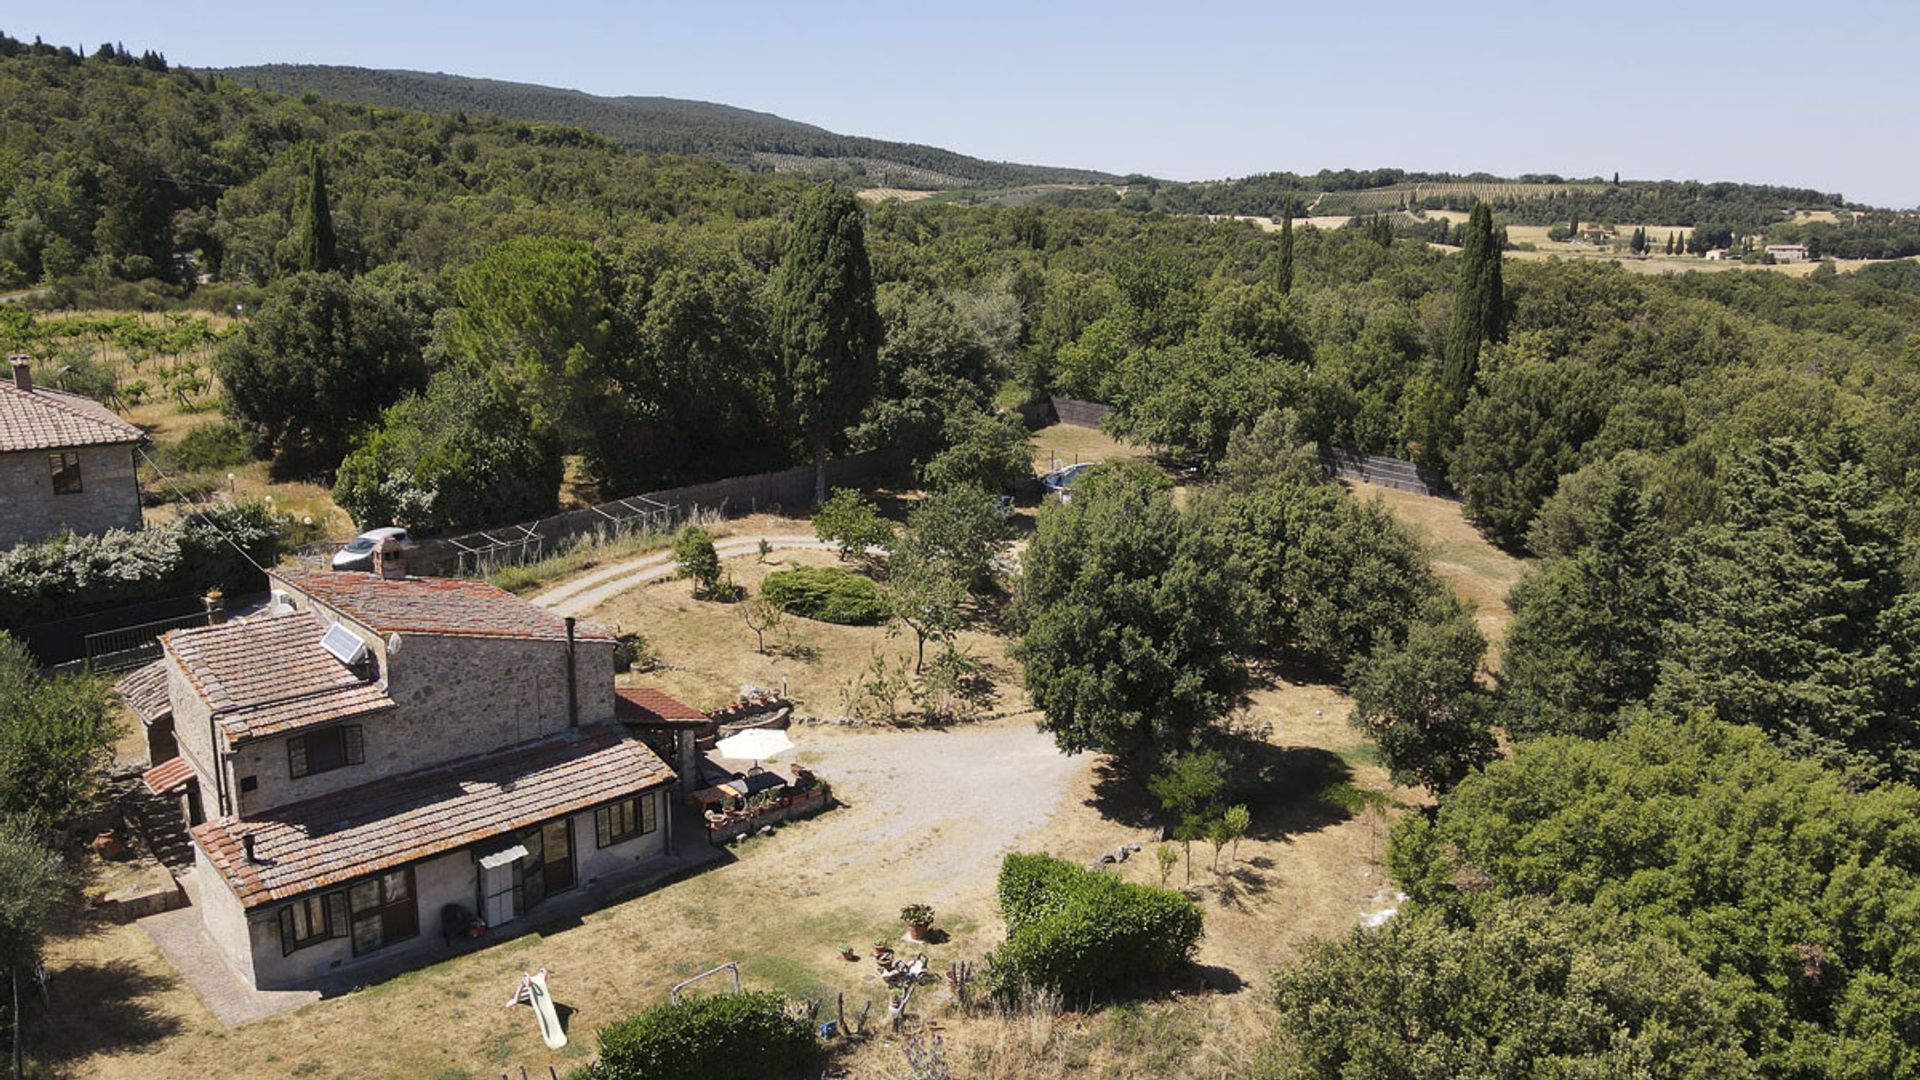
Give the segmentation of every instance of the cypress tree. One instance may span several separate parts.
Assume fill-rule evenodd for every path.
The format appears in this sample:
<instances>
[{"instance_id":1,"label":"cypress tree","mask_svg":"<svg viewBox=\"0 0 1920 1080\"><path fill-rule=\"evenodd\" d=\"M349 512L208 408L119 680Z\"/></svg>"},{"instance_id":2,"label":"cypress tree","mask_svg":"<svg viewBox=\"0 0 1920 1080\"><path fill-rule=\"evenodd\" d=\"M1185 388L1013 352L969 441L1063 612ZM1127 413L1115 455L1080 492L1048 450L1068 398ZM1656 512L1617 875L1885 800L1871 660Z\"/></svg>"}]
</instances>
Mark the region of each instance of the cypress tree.
<instances>
[{"instance_id":1,"label":"cypress tree","mask_svg":"<svg viewBox=\"0 0 1920 1080\"><path fill-rule=\"evenodd\" d=\"M1282 295L1289 294L1293 282L1294 264L1294 244L1292 220L1293 210L1290 199L1283 210L1277 286Z\"/></svg>"},{"instance_id":2,"label":"cypress tree","mask_svg":"<svg viewBox=\"0 0 1920 1080\"><path fill-rule=\"evenodd\" d=\"M815 459L817 504L826 500L825 458L829 442L857 420L872 392L882 332L869 257L864 240L863 211L854 196L828 183L812 188L800 201L775 288L773 330L783 358L788 411Z\"/></svg>"},{"instance_id":3,"label":"cypress tree","mask_svg":"<svg viewBox=\"0 0 1920 1080\"><path fill-rule=\"evenodd\" d=\"M300 250L302 271L330 272L338 269L337 252L325 180L324 162L321 152L316 148L311 156L308 188L309 194L307 212L302 222Z\"/></svg>"},{"instance_id":4,"label":"cypress tree","mask_svg":"<svg viewBox=\"0 0 1920 1080\"><path fill-rule=\"evenodd\" d=\"M1439 444L1425 451L1430 460L1443 459L1450 451L1457 437L1457 418L1475 382L1479 354L1484 344L1504 340L1505 312L1500 249L1488 203L1479 202L1473 208L1466 226L1455 307L1448 333L1437 395L1431 406L1441 412L1429 418L1428 433Z\"/></svg>"}]
</instances>

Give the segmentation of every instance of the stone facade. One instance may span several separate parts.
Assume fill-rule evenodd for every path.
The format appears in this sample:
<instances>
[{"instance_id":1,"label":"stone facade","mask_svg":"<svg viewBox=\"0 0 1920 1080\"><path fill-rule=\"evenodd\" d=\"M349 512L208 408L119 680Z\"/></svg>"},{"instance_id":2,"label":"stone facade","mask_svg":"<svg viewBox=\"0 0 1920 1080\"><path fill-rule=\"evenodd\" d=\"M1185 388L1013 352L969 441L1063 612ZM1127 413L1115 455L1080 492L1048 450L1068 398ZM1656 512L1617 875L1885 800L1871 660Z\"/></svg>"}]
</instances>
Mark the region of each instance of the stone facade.
<instances>
[{"instance_id":1,"label":"stone facade","mask_svg":"<svg viewBox=\"0 0 1920 1080\"><path fill-rule=\"evenodd\" d=\"M83 534L98 534L114 529L137 530L143 521L132 444L86 446L62 450L29 450L0 453L0 550L58 533L64 529ZM70 494L54 494L50 457L64 452L79 455L81 491Z\"/></svg>"},{"instance_id":2,"label":"stone facade","mask_svg":"<svg viewBox=\"0 0 1920 1080\"><path fill-rule=\"evenodd\" d=\"M299 986L362 961L417 956L423 963L446 952L439 915L443 905L457 904L469 912L481 911L480 873L473 849L465 849L413 863L418 934L361 957L354 956L350 933L290 951L282 947L279 914L282 905L268 905L247 913L219 884L218 873L207 866L203 880L214 884L207 892L224 894L224 904L210 904L206 912L209 934L225 959L251 984L263 989ZM548 898L549 904L596 884L599 880L642 865L667 854L666 839L670 830L668 793L659 789L639 797L653 802L656 829L600 849L596 844L594 811L570 815L575 885ZM538 906L520 917L538 916ZM516 929L511 922L500 930Z\"/></svg>"}]
</instances>

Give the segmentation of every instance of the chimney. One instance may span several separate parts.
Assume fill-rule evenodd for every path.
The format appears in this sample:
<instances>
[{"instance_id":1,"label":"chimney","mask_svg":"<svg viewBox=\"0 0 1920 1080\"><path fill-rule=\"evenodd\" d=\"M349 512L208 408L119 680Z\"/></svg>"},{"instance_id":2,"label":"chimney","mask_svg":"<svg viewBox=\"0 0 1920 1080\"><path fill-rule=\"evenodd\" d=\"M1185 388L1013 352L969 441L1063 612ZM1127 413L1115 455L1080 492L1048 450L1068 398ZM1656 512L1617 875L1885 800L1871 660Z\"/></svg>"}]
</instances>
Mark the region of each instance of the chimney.
<instances>
[{"instance_id":1,"label":"chimney","mask_svg":"<svg viewBox=\"0 0 1920 1080\"><path fill-rule=\"evenodd\" d=\"M242 844L244 852L244 856L247 863L255 863L258 861L255 853L255 837L251 834L247 834L242 837Z\"/></svg>"},{"instance_id":2,"label":"chimney","mask_svg":"<svg viewBox=\"0 0 1920 1080\"><path fill-rule=\"evenodd\" d=\"M382 540L377 546L373 554L373 571L375 576L389 580L400 580L406 578L407 573L403 546L396 538L389 537Z\"/></svg>"},{"instance_id":3,"label":"chimney","mask_svg":"<svg viewBox=\"0 0 1920 1080\"><path fill-rule=\"evenodd\" d=\"M31 357L24 354L17 354L9 357L15 386L22 392L33 392L33 383L31 369Z\"/></svg>"}]
</instances>

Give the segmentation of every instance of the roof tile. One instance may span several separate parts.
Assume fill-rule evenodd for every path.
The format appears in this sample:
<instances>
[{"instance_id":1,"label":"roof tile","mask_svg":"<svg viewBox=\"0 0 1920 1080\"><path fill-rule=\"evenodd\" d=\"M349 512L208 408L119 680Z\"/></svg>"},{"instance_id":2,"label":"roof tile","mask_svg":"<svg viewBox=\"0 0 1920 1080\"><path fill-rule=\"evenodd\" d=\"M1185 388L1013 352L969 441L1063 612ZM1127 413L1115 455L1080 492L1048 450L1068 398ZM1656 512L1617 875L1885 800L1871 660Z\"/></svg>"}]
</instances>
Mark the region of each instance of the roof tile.
<instances>
[{"instance_id":1,"label":"roof tile","mask_svg":"<svg viewBox=\"0 0 1920 1080\"><path fill-rule=\"evenodd\" d=\"M168 666L164 660L156 660L130 672L114 683L114 689L145 726L150 726L157 721L170 716L172 711L169 693Z\"/></svg>"},{"instance_id":2,"label":"roof tile","mask_svg":"<svg viewBox=\"0 0 1920 1080\"><path fill-rule=\"evenodd\" d=\"M710 722L708 715L683 703L660 690L648 687L615 687L616 718L624 722L643 725L680 726L703 726Z\"/></svg>"},{"instance_id":3,"label":"roof tile","mask_svg":"<svg viewBox=\"0 0 1920 1080\"><path fill-rule=\"evenodd\" d=\"M227 816L199 824L190 833L243 904L250 908L343 883L521 829L672 781L673 771L641 743L612 725L595 725L264 811L246 818ZM246 860L243 837L255 839L255 862Z\"/></svg>"},{"instance_id":4,"label":"roof tile","mask_svg":"<svg viewBox=\"0 0 1920 1080\"><path fill-rule=\"evenodd\" d=\"M0 452L139 442L146 436L140 428L120 418L104 405L83 396L55 389L37 387L30 391L21 390L11 382L0 382Z\"/></svg>"},{"instance_id":5,"label":"roof tile","mask_svg":"<svg viewBox=\"0 0 1920 1080\"><path fill-rule=\"evenodd\" d=\"M278 568L270 573L299 591L382 634L391 632L524 638L557 640L565 637L565 619L486 582L469 579L409 577L389 580L370 573L305 571ZM592 623L577 624L576 637L593 640L612 640L612 632Z\"/></svg>"},{"instance_id":6,"label":"roof tile","mask_svg":"<svg viewBox=\"0 0 1920 1080\"><path fill-rule=\"evenodd\" d=\"M265 615L212 627L175 630L163 636L163 647L176 659L207 704L231 744L330 722L368 715L395 707L382 684L368 681L319 646L327 626L310 611Z\"/></svg>"}]
</instances>

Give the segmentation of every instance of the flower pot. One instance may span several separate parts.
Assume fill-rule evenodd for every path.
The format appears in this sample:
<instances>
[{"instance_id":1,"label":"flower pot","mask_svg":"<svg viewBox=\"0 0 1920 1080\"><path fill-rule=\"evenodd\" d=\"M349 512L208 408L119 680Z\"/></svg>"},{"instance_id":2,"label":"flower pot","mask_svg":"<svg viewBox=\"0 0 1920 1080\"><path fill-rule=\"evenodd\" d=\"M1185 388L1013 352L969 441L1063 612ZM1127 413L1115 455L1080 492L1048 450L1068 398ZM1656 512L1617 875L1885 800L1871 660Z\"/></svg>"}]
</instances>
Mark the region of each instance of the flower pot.
<instances>
[{"instance_id":1,"label":"flower pot","mask_svg":"<svg viewBox=\"0 0 1920 1080\"><path fill-rule=\"evenodd\" d=\"M907 927L907 936L909 940L918 943L925 943L932 928L930 924L923 925L917 924L912 924Z\"/></svg>"}]
</instances>

